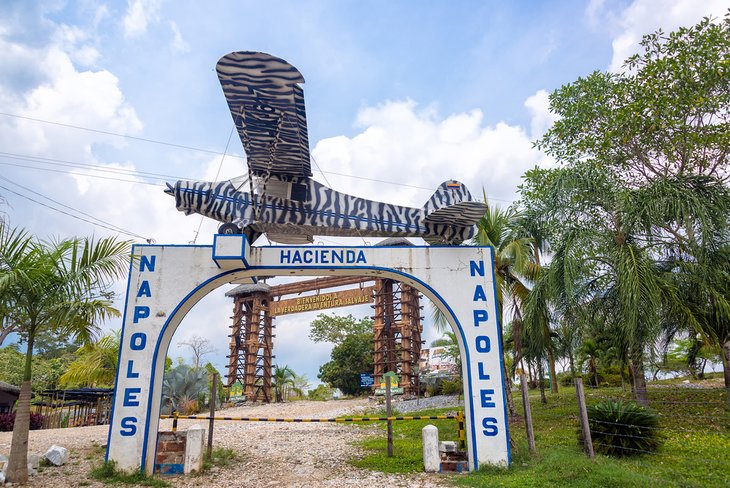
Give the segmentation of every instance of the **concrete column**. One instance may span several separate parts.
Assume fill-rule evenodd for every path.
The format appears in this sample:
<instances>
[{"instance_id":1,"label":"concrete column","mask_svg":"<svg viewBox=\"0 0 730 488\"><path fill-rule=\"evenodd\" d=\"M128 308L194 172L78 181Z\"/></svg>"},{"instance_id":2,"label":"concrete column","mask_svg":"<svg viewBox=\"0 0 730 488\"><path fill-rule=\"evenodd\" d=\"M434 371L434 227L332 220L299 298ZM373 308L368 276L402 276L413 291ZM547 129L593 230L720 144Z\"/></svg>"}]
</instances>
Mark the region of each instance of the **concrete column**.
<instances>
[{"instance_id":1,"label":"concrete column","mask_svg":"<svg viewBox=\"0 0 730 488\"><path fill-rule=\"evenodd\" d=\"M439 472L441 463L439 449L439 439L438 428L429 424L422 429L422 437L423 451L424 467L426 472Z\"/></svg>"},{"instance_id":2,"label":"concrete column","mask_svg":"<svg viewBox=\"0 0 730 488\"><path fill-rule=\"evenodd\" d=\"M184 473L187 474L195 471L199 472L202 471L204 456L204 444L206 432L206 429L196 423L188 428L186 442L185 450Z\"/></svg>"}]
</instances>

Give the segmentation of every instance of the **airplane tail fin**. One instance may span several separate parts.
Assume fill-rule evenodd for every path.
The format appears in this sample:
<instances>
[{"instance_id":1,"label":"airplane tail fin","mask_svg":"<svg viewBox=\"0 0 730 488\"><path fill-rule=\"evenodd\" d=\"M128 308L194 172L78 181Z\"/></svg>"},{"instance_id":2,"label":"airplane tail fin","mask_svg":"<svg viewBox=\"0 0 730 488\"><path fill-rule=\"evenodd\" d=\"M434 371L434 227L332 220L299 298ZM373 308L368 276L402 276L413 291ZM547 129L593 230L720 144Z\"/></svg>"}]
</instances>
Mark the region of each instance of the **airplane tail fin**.
<instances>
[{"instance_id":1,"label":"airplane tail fin","mask_svg":"<svg viewBox=\"0 0 730 488\"><path fill-rule=\"evenodd\" d=\"M487 207L484 203L475 201L469 191L463 183L453 180L449 180L441 184L424 206L423 211L425 215L424 222L431 224L439 224L463 226L473 226L484 214Z\"/></svg>"}]
</instances>

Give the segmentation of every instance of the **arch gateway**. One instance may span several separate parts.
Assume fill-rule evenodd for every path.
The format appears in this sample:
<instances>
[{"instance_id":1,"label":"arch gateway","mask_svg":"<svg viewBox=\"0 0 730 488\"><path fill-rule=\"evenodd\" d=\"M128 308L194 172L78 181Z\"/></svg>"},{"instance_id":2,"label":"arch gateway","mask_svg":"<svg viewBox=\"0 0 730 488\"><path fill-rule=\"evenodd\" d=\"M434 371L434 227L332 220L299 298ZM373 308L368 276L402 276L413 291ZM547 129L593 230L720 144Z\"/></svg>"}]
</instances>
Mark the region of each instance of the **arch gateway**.
<instances>
[{"instance_id":1,"label":"arch gateway","mask_svg":"<svg viewBox=\"0 0 730 488\"><path fill-rule=\"evenodd\" d=\"M120 468L152 473L155 459L165 357L174 332L187 312L204 296L221 285L232 283L254 283L257 276L348 276L361 275L395 279L418 289L444 313L458 340L463 368L467 448L470 470L485 464L509 464L510 456L502 360L500 348L492 249L488 247L451 246L447 247L368 247L276 246L250 247L244 235L215 235L213 245L134 245L129 274L113 407L108 438L106 458L117 462Z\"/></svg>"}]
</instances>

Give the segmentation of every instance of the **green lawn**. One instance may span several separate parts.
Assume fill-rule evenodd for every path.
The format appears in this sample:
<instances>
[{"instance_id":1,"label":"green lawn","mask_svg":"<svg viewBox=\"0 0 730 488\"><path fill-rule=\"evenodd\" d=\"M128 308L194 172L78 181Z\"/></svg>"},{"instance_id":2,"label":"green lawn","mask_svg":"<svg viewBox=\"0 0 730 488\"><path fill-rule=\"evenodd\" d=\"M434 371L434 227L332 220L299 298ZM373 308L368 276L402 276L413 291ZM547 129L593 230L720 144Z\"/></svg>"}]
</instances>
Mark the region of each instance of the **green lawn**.
<instances>
[{"instance_id":1,"label":"green lawn","mask_svg":"<svg viewBox=\"0 0 730 488\"><path fill-rule=\"evenodd\" d=\"M599 454L593 461L584 456L576 440L578 425L575 392L572 387L564 387L558 395L548 394L548 405L541 405L537 391L530 394L538 453L531 456L528 451L522 419L510 423L510 432L514 442L511 468L500 469L488 468L466 475L451 475L447 478L459 486L532 487L593 487L598 486L675 487L730 487L730 418L724 389L699 390L666 385L649 391L651 407L660 415L664 442L658 453L616 460ZM387 458L384 432L360 443L369 453L362 459L352 461L357 466L388 472L412 472L422 470L421 430L428 422L438 426L441 440L456 440L456 422L449 420L436 421L407 421L394 423L394 458ZM603 388L596 390L586 389L587 404L594 404L605 398L628 398L629 394L618 388ZM441 415L449 410L429 410L412 415ZM515 404L521 407L521 396L515 392Z\"/></svg>"}]
</instances>

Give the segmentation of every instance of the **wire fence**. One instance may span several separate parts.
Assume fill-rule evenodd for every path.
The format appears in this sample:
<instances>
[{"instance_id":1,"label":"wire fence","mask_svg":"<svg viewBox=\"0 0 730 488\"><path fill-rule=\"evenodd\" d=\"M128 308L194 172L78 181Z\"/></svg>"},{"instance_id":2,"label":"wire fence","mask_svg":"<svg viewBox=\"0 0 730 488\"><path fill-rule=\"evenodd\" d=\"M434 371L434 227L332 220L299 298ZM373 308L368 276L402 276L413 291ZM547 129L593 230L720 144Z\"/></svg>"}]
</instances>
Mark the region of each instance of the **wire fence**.
<instances>
[{"instance_id":1,"label":"wire fence","mask_svg":"<svg viewBox=\"0 0 730 488\"><path fill-rule=\"evenodd\" d=\"M730 486L730 409L727 399L727 390L716 385L712 388L694 388L683 385L664 385L647 388L644 392L649 406L636 410L631 391L617 388L590 388L581 396L577 385L563 388L559 395L547 394L547 404L542 403L538 392L530 392L527 396L529 402L536 449L540 455L575 456L587 456L589 442L596 457L594 465L596 470L605 470L617 485L646 485L650 482L659 486ZM530 420L523 412L511 422L510 432L512 439L514 457L529 456L527 425ZM585 441L580 417L587 423L590 440ZM582 401L587 408L586 415L581 415L579 406ZM520 392L515 392L515 405L519 405L521 400Z\"/></svg>"}]
</instances>

